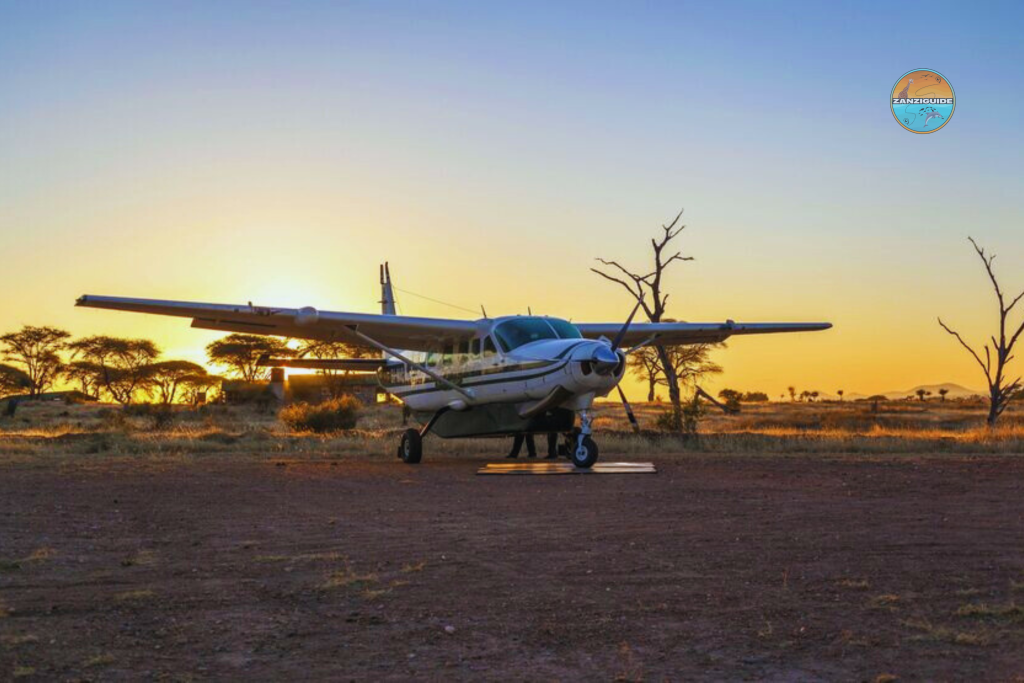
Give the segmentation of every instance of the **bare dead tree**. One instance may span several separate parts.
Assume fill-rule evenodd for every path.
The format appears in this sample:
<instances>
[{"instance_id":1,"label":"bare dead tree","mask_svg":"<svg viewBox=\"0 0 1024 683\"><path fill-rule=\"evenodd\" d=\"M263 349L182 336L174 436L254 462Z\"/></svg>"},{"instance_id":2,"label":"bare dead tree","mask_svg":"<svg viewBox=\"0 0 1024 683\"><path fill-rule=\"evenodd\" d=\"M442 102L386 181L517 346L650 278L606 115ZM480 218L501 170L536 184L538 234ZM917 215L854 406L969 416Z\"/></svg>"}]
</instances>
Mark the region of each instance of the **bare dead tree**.
<instances>
[{"instance_id":1,"label":"bare dead tree","mask_svg":"<svg viewBox=\"0 0 1024 683\"><path fill-rule=\"evenodd\" d=\"M1024 321L1011 333L1007 333L1007 323L1009 315L1017 304L1024 296L1024 290L1007 305L1002 291L992 268L995 255L989 255L969 236L969 240L982 261L994 289L999 305L999 326L998 341L995 335L990 336L991 344L984 344L985 360L962 338L960 334L949 327L939 318L938 323L946 332L955 337L958 341L972 356L983 370L988 385L990 406L986 421L989 427L993 427L1013 396L1021 387L1021 376L1010 382L1006 378L1006 367L1013 358L1012 352L1015 345L1024 330Z\"/></svg>"},{"instance_id":2,"label":"bare dead tree","mask_svg":"<svg viewBox=\"0 0 1024 683\"><path fill-rule=\"evenodd\" d=\"M614 269L612 274L597 268L590 269L605 279L617 283L627 290L640 305L650 322L661 322L665 313L668 294L662 292L662 279L666 268L675 261L694 261L692 256L683 256L681 252L671 253L665 249L686 227L681 222L682 209L669 224L661 226L664 233L659 238L651 238L654 260L654 269L643 275L632 272L614 260L596 259L609 269ZM677 430L682 430L683 416L680 394L679 381L665 347L659 345L655 345L661 360L661 364L668 389L673 411L673 424Z\"/></svg>"}]
</instances>

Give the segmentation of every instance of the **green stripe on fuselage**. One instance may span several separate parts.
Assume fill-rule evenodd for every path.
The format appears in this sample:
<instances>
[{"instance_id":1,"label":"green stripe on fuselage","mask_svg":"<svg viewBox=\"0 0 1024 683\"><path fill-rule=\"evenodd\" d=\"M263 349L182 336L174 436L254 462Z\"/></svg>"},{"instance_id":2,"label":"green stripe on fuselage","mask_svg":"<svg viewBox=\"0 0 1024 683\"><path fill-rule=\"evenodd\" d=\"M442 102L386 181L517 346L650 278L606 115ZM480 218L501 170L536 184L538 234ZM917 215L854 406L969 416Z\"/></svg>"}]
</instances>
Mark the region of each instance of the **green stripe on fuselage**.
<instances>
[{"instance_id":1,"label":"green stripe on fuselage","mask_svg":"<svg viewBox=\"0 0 1024 683\"><path fill-rule=\"evenodd\" d=\"M510 382L523 381L545 376L564 368L568 362L543 361L536 363L523 364L515 366L507 366L498 368L498 372L505 374L515 372L520 372L540 367L547 368L543 371L535 373L518 375L511 377L497 377L474 382L463 382L459 385L469 388ZM410 386L405 384L389 384L384 387L402 399L407 396L416 395L437 391L451 391L448 387L437 387L436 385L408 391L395 390L391 388L401 386ZM490 374L496 374L492 368L486 372L464 373L459 379L481 377Z\"/></svg>"}]
</instances>

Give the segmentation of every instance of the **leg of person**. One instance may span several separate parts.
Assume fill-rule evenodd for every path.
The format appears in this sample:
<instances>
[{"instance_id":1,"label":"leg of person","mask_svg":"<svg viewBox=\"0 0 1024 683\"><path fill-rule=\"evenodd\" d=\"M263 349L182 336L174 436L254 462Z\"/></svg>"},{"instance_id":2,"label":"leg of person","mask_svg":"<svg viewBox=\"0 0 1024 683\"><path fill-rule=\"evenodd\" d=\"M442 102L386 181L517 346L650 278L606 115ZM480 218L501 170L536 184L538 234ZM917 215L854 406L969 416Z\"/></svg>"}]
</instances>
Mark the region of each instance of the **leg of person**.
<instances>
[{"instance_id":1,"label":"leg of person","mask_svg":"<svg viewBox=\"0 0 1024 683\"><path fill-rule=\"evenodd\" d=\"M528 455L529 458L537 458L536 447L534 437L532 434L527 434L525 438L527 447Z\"/></svg>"},{"instance_id":2,"label":"leg of person","mask_svg":"<svg viewBox=\"0 0 1024 683\"><path fill-rule=\"evenodd\" d=\"M512 449L506 458L517 458L520 452L523 443L524 437L522 434L517 434L514 438Z\"/></svg>"},{"instance_id":3,"label":"leg of person","mask_svg":"<svg viewBox=\"0 0 1024 683\"><path fill-rule=\"evenodd\" d=\"M546 459L552 460L558 458L558 434L554 432L549 432L547 435L547 454Z\"/></svg>"}]
</instances>

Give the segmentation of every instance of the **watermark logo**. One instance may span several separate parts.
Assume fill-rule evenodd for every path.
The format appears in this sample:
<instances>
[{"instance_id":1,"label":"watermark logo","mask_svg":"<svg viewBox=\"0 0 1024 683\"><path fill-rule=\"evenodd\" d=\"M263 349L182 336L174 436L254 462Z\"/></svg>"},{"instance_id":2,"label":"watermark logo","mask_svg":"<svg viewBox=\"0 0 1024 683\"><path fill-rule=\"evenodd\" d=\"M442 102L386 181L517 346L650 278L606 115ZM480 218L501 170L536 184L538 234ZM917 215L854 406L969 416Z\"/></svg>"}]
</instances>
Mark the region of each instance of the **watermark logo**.
<instances>
[{"instance_id":1,"label":"watermark logo","mask_svg":"<svg viewBox=\"0 0 1024 683\"><path fill-rule=\"evenodd\" d=\"M891 95L891 110L897 122L908 131L920 134L932 133L946 125L952 116L955 106L955 97L952 87L946 79L938 72L926 69L918 69L905 73L893 87Z\"/></svg>"}]
</instances>

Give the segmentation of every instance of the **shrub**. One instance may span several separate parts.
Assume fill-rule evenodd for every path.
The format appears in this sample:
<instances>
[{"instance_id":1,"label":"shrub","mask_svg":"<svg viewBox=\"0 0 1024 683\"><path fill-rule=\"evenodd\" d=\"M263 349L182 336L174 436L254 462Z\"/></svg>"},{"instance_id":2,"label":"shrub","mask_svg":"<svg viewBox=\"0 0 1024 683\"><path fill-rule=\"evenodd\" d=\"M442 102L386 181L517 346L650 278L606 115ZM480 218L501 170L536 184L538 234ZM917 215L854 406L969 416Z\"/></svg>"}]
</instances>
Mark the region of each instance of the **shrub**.
<instances>
[{"instance_id":1,"label":"shrub","mask_svg":"<svg viewBox=\"0 0 1024 683\"><path fill-rule=\"evenodd\" d=\"M679 431L680 427L675 418L675 416L671 409L660 411L657 415L655 422L656 426L659 430L670 432L674 432Z\"/></svg>"},{"instance_id":2,"label":"shrub","mask_svg":"<svg viewBox=\"0 0 1024 683\"><path fill-rule=\"evenodd\" d=\"M681 422L677 422L674 413L671 409L663 411L657 414L655 423L658 429L668 432L676 432L688 439L696 437L699 431L699 423L705 413L704 407L699 396L695 395L693 399L682 405Z\"/></svg>"},{"instance_id":3,"label":"shrub","mask_svg":"<svg viewBox=\"0 0 1024 683\"><path fill-rule=\"evenodd\" d=\"M148 418L152 419L154 429L161 430L171 425L174 419L174 410L171 406L162 404L140 403L124 406L121 411L125 417L135 417Z\"/></svg>"},{"instance_id":4,"label":"shrub","mask_svg":"<svg viewBox=\"0 0 1024 683\"><path fill-rule=\"evenodd\" d=\"M300 402L284 407L279 413L279 419L294 431L299 432L311 431L321 433L351 429L355 427L362 404L354 396L343 396L317 404L311 404Z\"/></svg>"}]
</instances>

